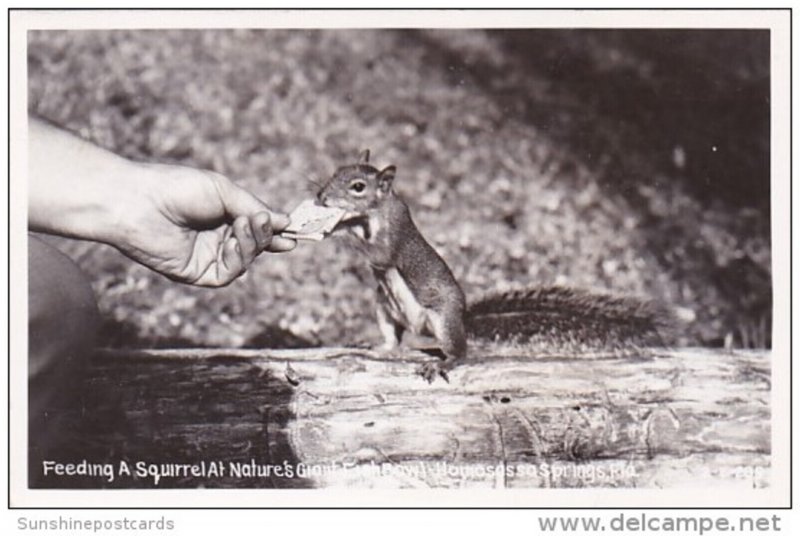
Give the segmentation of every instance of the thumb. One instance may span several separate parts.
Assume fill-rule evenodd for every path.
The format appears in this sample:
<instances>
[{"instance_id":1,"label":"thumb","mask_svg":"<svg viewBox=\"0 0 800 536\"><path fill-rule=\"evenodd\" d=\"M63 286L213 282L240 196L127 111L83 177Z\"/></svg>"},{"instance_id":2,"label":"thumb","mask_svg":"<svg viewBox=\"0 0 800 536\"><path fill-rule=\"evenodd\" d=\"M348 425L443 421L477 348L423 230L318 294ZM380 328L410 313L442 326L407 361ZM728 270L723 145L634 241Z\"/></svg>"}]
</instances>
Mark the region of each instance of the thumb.
<instances>
[{"instance_id":1,"label":"thumb","mask_svg":"<svg viewBox=\"0 0 800 536\"><path fill-rule=\"evenodd\" d=\"M240 216L251 217L259 213L265 212L269 214L272 228L276 232L284 229L291 222L287 214L272 209L267 205L247 190L237 185L228 179L224 177L219 182L219 191L221 200L228 215L235 219Z\"/></svg>"}]
</instances>

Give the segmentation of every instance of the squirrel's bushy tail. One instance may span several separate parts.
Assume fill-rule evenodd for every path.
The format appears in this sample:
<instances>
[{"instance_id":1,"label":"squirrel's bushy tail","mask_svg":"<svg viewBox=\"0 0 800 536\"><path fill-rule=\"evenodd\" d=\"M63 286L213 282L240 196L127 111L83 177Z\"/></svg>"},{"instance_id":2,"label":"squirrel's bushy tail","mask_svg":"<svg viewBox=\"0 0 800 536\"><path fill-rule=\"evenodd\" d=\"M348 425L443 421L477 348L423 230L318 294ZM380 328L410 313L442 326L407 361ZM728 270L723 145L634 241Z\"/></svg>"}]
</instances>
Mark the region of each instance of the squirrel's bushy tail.
<instances>
[{"instance_id":1,"label":"squirrel's bushy tail","mask_svg":"<svg viewBox=\"0 0 800 536\"><path fill-rule=\"evenodd\" d=\"M568 352L610 354L628 353L648 348L665 346L670 337L671 323L668 313L654 303L633 298L612 296L556 286L515 290L490 294L471 304L466 315L467 332L471 338L491 342L516 343L544 353Z\"/></svg>"}]
</instances>

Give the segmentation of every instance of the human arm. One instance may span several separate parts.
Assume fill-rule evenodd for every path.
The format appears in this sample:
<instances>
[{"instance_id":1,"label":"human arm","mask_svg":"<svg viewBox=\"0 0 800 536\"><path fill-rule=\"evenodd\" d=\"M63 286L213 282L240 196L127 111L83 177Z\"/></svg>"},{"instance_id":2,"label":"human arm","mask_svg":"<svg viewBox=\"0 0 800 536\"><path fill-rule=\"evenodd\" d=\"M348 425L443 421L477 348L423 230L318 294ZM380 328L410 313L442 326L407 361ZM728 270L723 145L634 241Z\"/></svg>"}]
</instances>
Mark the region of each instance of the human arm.
<instances>
[{"instance_id":1,"label":"human arm","mask_svg":"<svg viewBox=\"0 0 800 536\"><path fill-rule=\"evenodd\" d=\"M174 280L204 286L223 286L238 277L261 251L283 252L295 248L295 241L273 235L288 226L288 216L269 208L253 195L218 173L179 166L133 162L92 144L34 117L29 117L29 228L34 231L101 242L114 246L126 255Z\"/></svg>"}]
</instances>

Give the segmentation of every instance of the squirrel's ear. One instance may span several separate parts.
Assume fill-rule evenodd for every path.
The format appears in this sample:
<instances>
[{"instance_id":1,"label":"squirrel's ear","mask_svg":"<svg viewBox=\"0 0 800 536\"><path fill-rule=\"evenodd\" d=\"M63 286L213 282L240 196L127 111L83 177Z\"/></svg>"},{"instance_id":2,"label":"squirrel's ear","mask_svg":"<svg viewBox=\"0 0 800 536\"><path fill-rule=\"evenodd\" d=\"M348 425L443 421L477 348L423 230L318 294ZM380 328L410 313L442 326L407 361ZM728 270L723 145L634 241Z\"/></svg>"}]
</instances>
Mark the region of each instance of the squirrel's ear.
<instances>
[{"instance_id":1,"label":"squirrel's ear","mask_svg":"<svg viewBox=\"0 0 800 536\"><path fill-rule=\"evenodd\" d=\"M360 154L358 158L358 164L367 164L369 161L370 153L369 148L361 153Z\"/></svg>"},{"instance_id":2,"label":"squirrel's ear","mask_svg":"<svg viewBox=\"0 0 800 536\"><path fill-rule=\"evenodd\" d=\"M385 168L378 173L377 178L379 188L383 191L387 192L391 189L392 183L395 177L396 167L392 165Z\"/></svg>"}]
</instances>

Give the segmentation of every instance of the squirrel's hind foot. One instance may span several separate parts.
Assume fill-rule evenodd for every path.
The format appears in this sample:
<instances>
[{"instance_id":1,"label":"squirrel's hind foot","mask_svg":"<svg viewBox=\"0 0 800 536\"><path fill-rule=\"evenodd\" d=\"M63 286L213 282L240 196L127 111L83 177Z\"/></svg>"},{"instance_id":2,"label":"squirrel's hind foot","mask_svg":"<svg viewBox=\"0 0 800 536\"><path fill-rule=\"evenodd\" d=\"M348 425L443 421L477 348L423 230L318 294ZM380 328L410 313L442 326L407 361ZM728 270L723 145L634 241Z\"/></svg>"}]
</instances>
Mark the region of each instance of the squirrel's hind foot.
<instances>
[{"instance_id":1,"label":"squirrel's hind foot","mask_svg":"<svg viewBox=\"0 0 800 536\"><path fill-rule=\"evenodd\" d=\"M441 376L449 384L449 379L448 372L449 368L444 366L439 362L429 362L421 365L417 371L423 378L426 381L430 384L435 380L437 376Z\"/></svg>"}]
</instances>

